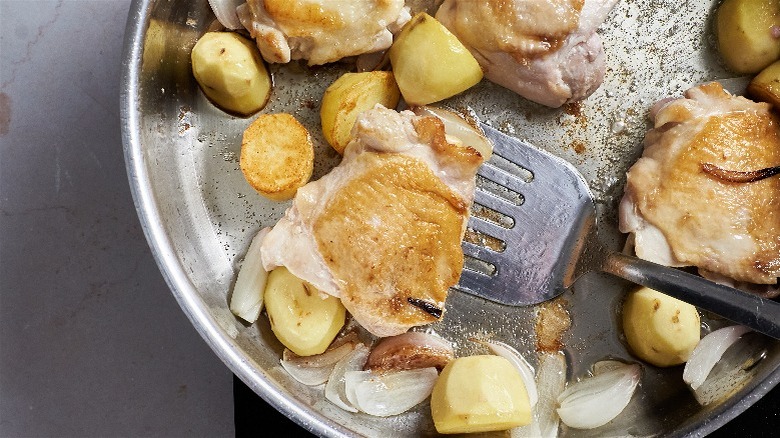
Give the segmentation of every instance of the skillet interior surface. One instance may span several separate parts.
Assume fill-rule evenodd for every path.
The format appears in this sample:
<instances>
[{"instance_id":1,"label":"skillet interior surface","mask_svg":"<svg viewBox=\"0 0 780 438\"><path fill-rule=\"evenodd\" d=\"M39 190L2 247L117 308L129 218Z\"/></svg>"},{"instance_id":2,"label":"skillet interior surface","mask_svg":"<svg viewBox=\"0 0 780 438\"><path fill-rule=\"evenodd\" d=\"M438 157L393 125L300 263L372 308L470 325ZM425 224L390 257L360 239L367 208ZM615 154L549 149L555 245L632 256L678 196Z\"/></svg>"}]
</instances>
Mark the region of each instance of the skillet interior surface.
<instances>
[{"instance_id":1,"label":"skillet interior surface","mask_svg":"<svg viewBox=\"0 0 780 438\"><path fill-rule=\"evenodd\" d=\"M278 364L283 347L275 338L264 315L253 325L243 324L228 311L229 292L251 237L262 227L273 225L290 204L266 201L245 182L238 162L242 131L254 118L235 118L214 107L200 92L191 73L189 55L193 44L214 21L207 2L136 0L128 20L122 102L123 132L128 172L139 214L156 259L181 307L218 356L261 397L305 427L321 436L414 436L435 434L426 402L401 416L384 419L344 412L324 399L322 389L297 384ZM626 238L618 233L616 212L628 168L640 155L649 107L660 98L681 95L684 90L700 82L731 77L718 63L711 28L715 3L661 0L649 3L620 2L601 29L608 67L604 84L587 101L559 109L546 108L523 99L487 81L443 103L572 162L586 178L597 201L601 233L610 249L620 249ZM562 428L562 436L649 435L705 435L738 414L773 387L780 376L778 347L774 342L749 383L725 402L701 408L682 381L682 368L662 369L644 365L641 386L626 411L605 427L589 431ZM564 341L570 379L583 376L594 362L607 357L635 361L627 351L618 328L618 304L631 285L602 274L591 274L577 282L565 297L573 324ZM535 363L534 308L508 308L453 291L448 300L446 318L431 328L455 343L458 355L482 352L469 338L486 335L511 344ZM319 129L319 102L325 88L350 66L342 64L311 68L296 63L269 67L275 81L270 103L262 113L289 112L310 129L316 148L314 180L339 162L339 155L326 144ZM713 328L724 322L704 314L704 321Z\"/></svg>"}]
</instances>

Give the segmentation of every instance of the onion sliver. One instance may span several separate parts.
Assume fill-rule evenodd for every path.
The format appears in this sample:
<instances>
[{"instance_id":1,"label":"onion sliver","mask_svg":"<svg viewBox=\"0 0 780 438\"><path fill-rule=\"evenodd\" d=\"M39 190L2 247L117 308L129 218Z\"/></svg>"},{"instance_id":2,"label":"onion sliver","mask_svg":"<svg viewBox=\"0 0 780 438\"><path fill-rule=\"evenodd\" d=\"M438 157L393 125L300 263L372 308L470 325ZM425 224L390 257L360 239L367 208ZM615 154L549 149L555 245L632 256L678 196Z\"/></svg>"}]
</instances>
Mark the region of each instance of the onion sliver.
<instances>
[{"instance_id":1,"label":"onion sliver","mask_svg":"<svg viewBox=\"0 0 780 438\"><path fill-rule=\"evenodd\" d=\"M523 426L515 427L509 430L509 438L527 438L529 437L540 438L544 437L539 424L535 417L535 410L532 414L532 419L530 424Z\"/></svg>"},{"instance_id":2,"label":"onion sliver","mask_svg":"<svg viewBox=\"0 0 780 438\"><path fill-rule=\"evenodd\" d=\"M312 367L319 367L333 365L343 358L346 354L353 350L357 344L361 343L357 334L353 331L349 331L344 334L337 337L323 353L317 355L305 356L299 356L288 349L284 349L282 360L287 361L294 362L303 366Z\"/></svg>"},{"instance_id":3,"label":"onion sliver","mask_svg":"<svg viewBox=\"0 0 780 438\"><path fill-rule=\"evenodd\" d=\"M728 326L712 332L703 337L694 349L684 368L683 379L692 389L696 390L705 380L714 366L720 359L728 348L750 329L743 326Z\"/></svg>"},{"instance_id":4,"label":"onion sliver","mask_svg":"<svg viewBox=\"0 0 780 438\"><path fill-rule=\"evenodd\" d=\"M394 371L432 367L443 369L454 357L454 351L451 343L437 335L430 333L409 331L400 335L382 338L372 349L366 364L365 368L377 372Z\"/></svg>"},{"instance_id":5,"label":"onion sliver","mask_svg":"<svg viewBox=\"0 0 780 438\"><path fill-rule=\"evenodd\" d=\"M747 332L727 349L709 373L703 383L693 391L697 401L704 406L726 399L743 388L757 372L756 364L766 357L769 339L755 332Z\"/></svg>"},{"instance_id":6,"label":"onion sliver","mask_svg":"<svg viewBox=\"0 0 780 438\"><path fill-rule=\"evenodd\" d=\"M535 406L538 400L538 393L533 368L516 349L502 342L493 340L487 341L478 341L485 345L495 354L505 358L511 362L513 366L517 369L521 376L526 389L531 407Z\"/></svg>"},{"instance_id":7,"label":"onion sliver","mask_svg":"<svg viewBox=\"0 0 780 438\"><path fill-rule=\"evenodd\" d=\"M241 29L243 27L236 13L236 8L246 1L244 0L207 0L218 21L225 27L232 30Z\"/></svg>"},{"instance_id":8,"label":"onion sliver","mask_svg":"<svg viewBox=\"0 0 780 438\"><path fill-rule=\"evenodd\" d=\"M437 368L432 367L412 370L406 370L384 373L375 373L371 371L349 371L345 373L346 393L357 409L370 415L384 417L401 414L417 405L429 397L438 376Z\"/></svg>"},{"instance_id":9,"label":"onion sliver","mask_svg":"<svg viewBox=\"0 0 780 438\"><path fill-rule=\"evenodd\" d=\"M597 375L617 369L621 368L627 364L621 361L613 360L602 360L593 364L593 374Z\"/></svg>"},{"instance_id":10,"label":"onion sliver","mask_svg":"<svg viewBox=\"0 0 780 438\"><path fill-rule=\"evenodd\" d=\"M359 412L349 401L346 394L345 379L345 373L349 371L357 371L362 370L370 351L368 347L363 344L358 344L353 351L348 354L336 363L325 387L325 398L341 408L350 412Z\"/></svg>"},{"instance_id":11,"label":"onion sliver","mask_svg":"<svg viewBox=\"0 0 780 438\"><path fill-rule=\"evenodd\" d=\"M377 52L373 52L361 54L356 57L355 64L357 72L365 72L377 70L380 70L389 63L389 56L386 51L381 51Z\"/></svg>"},{"instance_id":12,"label":"onion sliver","mask_svg":"<svg viewBox=\"0 0 780 438\"><path fill-rule=\"evenodd\" d=\"M333 370L333 366L315 367L307 367L285 361L280 361L282 367L297 381L308 386L315 386L320 385L328 381L329 377Z\"/></svg>"},{"instance_id":13,"label":"onion sliver","mask_svg":"<svg viewBox=\"0 0 780 438\"><path fill-rule=\"evenodd\" d=\"M546 438L556 437L558 435L559 417L555 409L558 396L564 391L566 382L567 368L565 356L559 352L552 354L541 354L539 358L539 363L537 373L537 383L539 394L539 402L536 407L535 414L535 421L538 422L541 437Z\"/></svg>"},{"instance_id":14,"label":"onion sliver","mask_svg":"<svg viewBox=\"0 0 780 438\"><path fill-rule=\"evenodd\" d=\"M535 437L546 438L554 438L558 436L559 423L560 421L556 409L558 396L564 391L566 380L566 359L562 353L541 353L539 357L539 363L536 374L536 383L538 390L538 401L533 411L532 423L526 426L517 427L510 430L510 437L515 438Z\"/></svg>"},{"instance_id":15,"label":"onion sliver","mask_svg":"<svg viewBox=\"0 0 780 438\"><path fill-rule=\"evenodd\" d=\"M232 313L250 323L256 322L263 305L263 295L268 275L263 267L260 250L262 243L271 228L263 228L253 238L238 274L231 297L229 306Z\"/></svg>"},{"instance_id":16,"label":"onion sliver","mask_svg":"<svg viewBox=\"0 0 780 438\"><path fill-rule=\"evenodd\" d=\"M463 116L454 112L433 106L423 106L415 108L415 114L425 116L434 116L440 119L443 123L445 128L445 132L448 137L448 141L452 139L456 139L465 145L471 147L479 153L486 162L491 158L493 150L493 145L476 123L471 123Z\"/></svg>"},{"instance_id":17,"label":"onion sliver","mask_svg":"<svg viewBox=\"0 0 780 438\"><path fill-rule=\"evenodd\" d=\"M592 429L603 425L614 419L623 411L630 401L640 380L641 368L636 364L632 364L604 372L596 376L584 379L570 386L559 395L558 400L560 407L556 410L562 422L570 427L580 429Z\"/></svg>"},{"instance_id":18,"label":"onion sliver","mask_svg":"<svg viewBox=\"0 0 780 438\"><path fill-rule=\"evenodd\" d=\"M336 363L353 350L355 347L354 343L347 342L334 348L330 348L323 353L315 356L296 356L287 349L285 349L282 360L280 362L282 366L294 379L303 384L310 386L315 386L325 383L329 378L334 368Z\"/></svg>"}]
</instances>

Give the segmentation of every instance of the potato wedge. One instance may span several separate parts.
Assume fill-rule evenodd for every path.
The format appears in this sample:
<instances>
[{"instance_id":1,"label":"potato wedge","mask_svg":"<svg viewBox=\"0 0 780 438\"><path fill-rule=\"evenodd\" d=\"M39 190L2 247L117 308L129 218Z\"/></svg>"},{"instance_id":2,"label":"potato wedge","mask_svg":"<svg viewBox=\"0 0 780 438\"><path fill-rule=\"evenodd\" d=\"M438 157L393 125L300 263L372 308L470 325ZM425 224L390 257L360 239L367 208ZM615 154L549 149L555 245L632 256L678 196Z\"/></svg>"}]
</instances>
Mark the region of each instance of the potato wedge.
<instances>
[{"instance_id":1,"label":"potato wedge","mask_svg":"<svg viewBox=\"0 0 780 438\"><path fill-rule=\"evenodd\" d=\"M193 74L205 95L216 105L228 112L244 116L255 113L264 107L270 97L271 83L270 76L264 65L257 48L254 43L236 33L230 32L207 32L198 41L192 49L191 56Z\"/></svg>"},{"instance_id":2,"label":"potato wedge","mask_svg":"<svg viewBox=\"0 0 780 438\"><path fill-rule=\"evenodd\" d=\"M283 345L299 356L308 356L323 353L331 343L345 323L346 310L338 298L324 294L295 276L282 266L273 270L268 277L264 294L264 302L273 333Z\"/></svg>"},{"instance_id":3,"label":"potato wedge","mask_svg":"<svg viewBox=\"0 0 780 438\"><path fill-rule=\"evenodd\" d=\"M768 102L776 108L780 108L780 61L776 61L767 67L754 77L748 86L747 91L749 95L758 101Z\"/></svg>"},{"instance_id":4,"label":"potato wedge","mask_svg":"<svg viewBox=\"0 0 780 438\"><path fill-rule=\"evenodd\" d=\"M780 0L725 0L718 9L716 32L718 41L719 51L727 67L737 73L742 74L750 74L759 72L773 62L780 59L780 38L775 38L772 34L772 26L780 26Z\"/></svg>"},{"instance_id":5,"label":"potato wedge","mask_svg":"<svg viewBox=\"0 0 780 438\"><path fill-rule=\"evenodd\" d=\"M313 171L314 151L312 140L307 130L290 114L262 114L246 129L243 135L240 158L240 167L249 184L262 195L270 199L280 201L291 199L299 188L307 183Z\"/></svg>"},{"instance_id":6,"label":"potato wedge","mask_svg":"<svg viewBox=\"0 0 780 438\"><path fill-rule=\"evenodd\" d=\"M351 139L351 131L357 117L361 112L373 108L376 104L380 104L387 108L395 109L400 99L400 93L392 72L382 71L372 71L368 72L344 74L328 87L323 96L320 113L323 132L325 138L334 149L341 154Z\"/></svg>"},{"instance_id":7,"label":"potato wedge","mask_svg":"<svg viewBox=\"0 0 780 438\"><path fill-rule=\"evenodd\" d=\"M420 13L407 23L391 47L389 53L395 77L405 101L410 105L423 105L446 99L464 91L480 82L484 74L477 61L455 35L434 18L425 13Z\"/></svg>"},{"instance_id":8,"label":"potato wedge","mask_svg":"<svg viewBox=\"0 0 780 438\"><path fill-rule=\"evenodd\" d=\"M622 311L623 330L628 344L632 352L644 361L660 367L672 366L686 362L700 339L700 318L694 306L651 289L644 287L630 293L624 301Z\"/></svg>"},{"instance_id":9,"label":"potato wedge","mask_svg":"<svg viewBox=\"0 0 780 438\"><path fill-rule=\"evenodd\" d=\"M484 432L510 429L514 427L529 424L531 420L531 407L526 388L517 369L505 358L493 355L464 356L450 362L443 370L434 386L431 396L431 410L436 430L442 434Z\"/></svg>"}]
</instances>

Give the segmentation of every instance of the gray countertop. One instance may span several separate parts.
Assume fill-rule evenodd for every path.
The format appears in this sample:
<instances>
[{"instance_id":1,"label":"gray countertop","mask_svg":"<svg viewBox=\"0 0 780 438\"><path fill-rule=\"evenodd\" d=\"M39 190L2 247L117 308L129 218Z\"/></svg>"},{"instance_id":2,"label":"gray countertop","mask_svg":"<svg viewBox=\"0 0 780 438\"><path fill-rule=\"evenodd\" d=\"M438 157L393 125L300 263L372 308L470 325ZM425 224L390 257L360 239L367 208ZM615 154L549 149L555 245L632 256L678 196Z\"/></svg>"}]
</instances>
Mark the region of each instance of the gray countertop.
<instances>
[{"instance_id":1,"label":"gray countertop","mask_svg":"<svg viewBox=\"0 0 780 438\"><path fill-rule=\"evenodd\" d=\"M123 37L129 0L14 1L0 0L0 436L234 436L232 374L206 345L176 303L154 261L137 218L126 175L120 134L119 89Z\"/></svg>"}]
</instances>

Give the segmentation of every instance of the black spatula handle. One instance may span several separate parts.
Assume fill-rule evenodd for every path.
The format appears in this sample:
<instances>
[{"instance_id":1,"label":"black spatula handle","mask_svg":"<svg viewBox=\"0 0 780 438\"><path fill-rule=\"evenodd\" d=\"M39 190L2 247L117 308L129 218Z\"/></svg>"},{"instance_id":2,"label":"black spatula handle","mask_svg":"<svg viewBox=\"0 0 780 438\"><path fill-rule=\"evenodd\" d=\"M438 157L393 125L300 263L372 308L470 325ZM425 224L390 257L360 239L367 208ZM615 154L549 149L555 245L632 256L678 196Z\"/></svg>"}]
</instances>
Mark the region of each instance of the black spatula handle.
<instances>
[{"instance_id":1,"label":"black spatula handle","mask_svg":"<svg viewBox=\"0 0 780 438\"><path fill-rule=\"evenodd\" d=\"M764 298L707 280L699 276L619 253L612 253L607 258L602 270L632 282L661 292L745 326L776 339L780 339L780 302Z\"/></svg>"}]
</instances>

